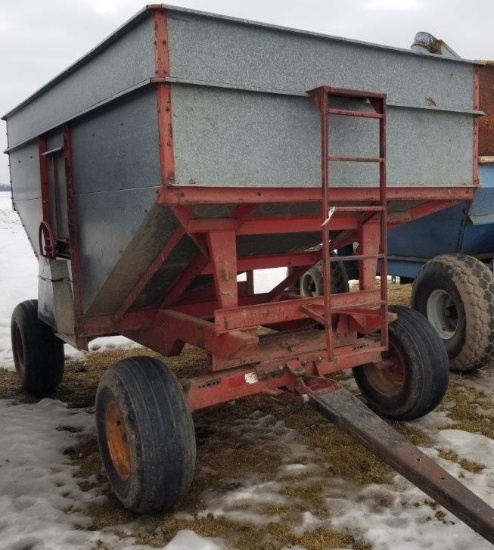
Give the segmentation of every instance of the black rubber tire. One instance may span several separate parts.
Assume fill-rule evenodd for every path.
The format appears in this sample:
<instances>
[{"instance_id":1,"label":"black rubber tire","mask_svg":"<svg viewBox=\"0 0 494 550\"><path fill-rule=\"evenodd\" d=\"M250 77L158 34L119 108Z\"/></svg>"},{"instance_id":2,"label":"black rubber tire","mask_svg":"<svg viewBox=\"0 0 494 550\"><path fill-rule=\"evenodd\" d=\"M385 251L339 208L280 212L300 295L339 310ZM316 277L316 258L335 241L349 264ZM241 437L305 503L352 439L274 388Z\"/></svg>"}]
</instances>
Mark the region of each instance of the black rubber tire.
<instances>
[{"instance_id":1,"label":"black rubber tire","mask_svg":"<svg viewBox=\"0 0 494 550\"><path fill-rule=\"evenodd\" d=\"M99 384L96 397L96 419L99 444L103 465L113 491L125 508L141 514L172 507L188 492L194 475L196 455L196 448L193 422L182 388L169 368L158 360L148 357L135 357L119 361L104 373ZM119 421L114 420L115 407L120 414Z\"/></svg>"},{"instance_id":2,"label":"black rubber tire","mask_svg":"<svg viewBox=\"0 0 494 550\"><path fill-rule=\"evenodd\" d=\"M17 305L13 312L11 319L11 341L15 368L19 378L22 388L35 396L42 397L54 391L62 380L64 369L64 353L63 342L55 336L51 328L45 323L38 319L38 300L28 300Z\"/></svg>"},{"instance_id":3,"label":"black rubber tire","mask_svg":"<svg viewBox=\"0 0 494 550\"><path fill-rule=\"evenodd\" d=\"M354 367L353 372L357 385L370 406L383 416L396 420L412 420L423 416L433 410L441 401L448 387L449 367L447 355L438 335L427 320L417 312L405 306L391 306L389 310L398 314L398 319L389 325L389 351L382 354L384 360L396 360L397 368L380 368L375 363Z\"/></svg>"},{"instance_id":4,"label":"black rubber tire","mask_svg":"<svg viewBox=\"0 0 494 550\"><path fill-rule=\"evenodd\" d=\"M297 289L302 296L321 296L323 293L323 284L322 263L319 262L301 276L297 282ZM343 262L331 262L330 266L331 274L331 291L333 294L349 292L349 284L347 272Z\"/></svg>"},{"instance_id":5,"label":"black rubber tire","mask_svg":"<svg viewBox=\"0 0 494 550\"><path fill-rule=\"evenodd\" d=\"M437 257L426 263L419 273L413 286L411 303L412 307L428 318L439 333L447 352L452 370L463 372L471 372L488 365L494 360L494 275L487 266L475 258L461 254L445 254ZM445 313L441 314L441 302Z\"/></svg>"}]
</instances>

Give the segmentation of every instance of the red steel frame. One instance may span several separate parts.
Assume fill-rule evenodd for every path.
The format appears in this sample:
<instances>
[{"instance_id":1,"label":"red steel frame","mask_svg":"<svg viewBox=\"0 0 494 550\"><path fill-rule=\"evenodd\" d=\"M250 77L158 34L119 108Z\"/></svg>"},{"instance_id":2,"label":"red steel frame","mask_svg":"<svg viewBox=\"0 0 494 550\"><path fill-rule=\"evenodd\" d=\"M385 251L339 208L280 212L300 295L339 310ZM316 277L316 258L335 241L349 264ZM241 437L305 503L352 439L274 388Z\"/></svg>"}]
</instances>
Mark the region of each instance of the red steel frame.
<instances>
[{"instance_id":1,"label":"red steel frame","mask_svg":"<svg viewBox=\"0 0 494 550\"><path fill-rule=\"evenodd\" d=\"M387 343L387 308L385 288L373 289L377 262L385 258L386 229L429 214L473 197L474 188L386 188L385 179L385 141L385 126L381 123L379 159L380 165L380 186L372 188L335 188L328 185L326 154L322 155L323 188L272 188L268 187L214 188L175 185L171 88L167 78L169 72L167 14L160 6L153 6L155 56L155 84L159 130L159 155L163 185L157 195L156 203L174 213L180 225L163 247L144 275L115 313L92 317L83 315L74 182L72 175L72 154L69 127L64 128L64 151L68 186L70 246L77 322L77 342L81 348L93 337L112 334L123 334L166 355L178 354L186 343L206 349L209 359L202 374L184 382L189 408L193 410L249 395L294 390L302 376L322 376L359 365L379 361ZM329 204L339 207L323 231L332 236L331 249L356 242L360 243L361 291L305 299L288 290L302 273L325 256L329 261L329 244L321 251L239 257L236 248L238 236L306 232L321 233L321 215L256 217L257 206L270 203L286 204L303 202L319 204L325 215ZM135 309L137 299L183 238L191 238L197 246L197 255L155 308ZM255 295L253 289L252 270L285 266L293 268L285 280L269 293ZM192 213L192 205L238 205L230 217L221 219L195 219ZM384 104L373 113L332 109L332 114L383 119ZM214 285L194 291L186 290L198 275L212 275ZM386 206L393 201L415 201L415 205L404 212L386 214ZM46 140L40 139L40 158L43 190L46 173L42 153L46 151ZM263 337L257 332L260 325L277 330ZM47 219L49 204L43 191L43 217ZM382 95L366 92L350 91L370 99ZM247 282L237 282L237 273L247 272ZM327 330L312 328L314 318L322 323ZM331 157L333 161L360 160L346 157ZM374 332L382 328L382 337L376 339ZM326 265L324 274L329 283L329 271ZM327 120L325 109L320 120ZM327 136L323 122L321 134ZM322 139L322 151L328 150ZM323 88L325 98L329 88Z\"/></svg>"}]
</instances>

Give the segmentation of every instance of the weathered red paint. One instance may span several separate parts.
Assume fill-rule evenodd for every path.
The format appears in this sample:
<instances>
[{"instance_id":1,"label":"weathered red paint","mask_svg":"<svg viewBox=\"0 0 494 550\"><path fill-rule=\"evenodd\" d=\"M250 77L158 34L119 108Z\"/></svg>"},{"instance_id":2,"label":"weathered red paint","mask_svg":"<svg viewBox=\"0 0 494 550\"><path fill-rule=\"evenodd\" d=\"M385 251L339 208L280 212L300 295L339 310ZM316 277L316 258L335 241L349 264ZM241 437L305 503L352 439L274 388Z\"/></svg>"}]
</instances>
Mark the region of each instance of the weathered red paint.
<instances>
[{"instance_id":1,"label":"weathered red paint","mask_svg":"<svg viewBox=\"0 0 494 550\"><path fill-rule=\"evenodd\" d=\"M158 189L157 204L169 205L176 204L188 205L195 204L253 204L278 203L282 204L293 203L321 203L322 192L320 188L277 188L248 186L244 187L228 187L214 188L191 186L168 185ZM388 187L387 192L388 201L421 201L437 200L441 201L446 199L444 187L437 186L423 187L417 181L417 187ZM329 189L328 196L332 204L366 201L378 201L380 196L380 188L349 188L340 187ZM459 202L472 199L475 191L474 187L448 187L447 199Z\"/></svg>"},{"instance_id":2,"label":"weathered red paint","mask_svg":"<svg viewBox=\"0 0 494 550\"><path fill-rule=\"evenodd\" d=\"M155 57L155 71L156 79L164 79L163 82L156 81L156 90L158 125L159 152L161 176L163 184L169 184L175 182L175 167L173 141L173 120L171 94L171 89L170 84L165 82L170 70L169 62L168 35L167 14L165 10L161 9L157 9L152 13L153 27L153 34Z\"/></svg>"},{"instance_id":3,"label":"weathered red paint","mask_svg":"<svg viewBox=\"0 0 494 550\"><path fill-rule=\"evenodd\" d=\"M313 252L308 252L281 254L265 255L258 255L250 257L238 258L237 262L238 272L261 269L266 269L289 266L311 266L315 264L320 260L321 254L318 250ZM204 268L201 274L212 274L213 272L211 263L209 262Z\"/></svg>"},{"instance_id":4,"label":"weathered red paint","mask_svg":"<svg viewBox=\"0 0 494 550\"><path fill-rule=\"evenodd\" d=\"M222 308L235 307L238 305L237 264L236 241L236 235L233 230L219 231L214 230L207 233L208 243L209 255L212 266L217 296L220 304Z\"/></svg>"},{"instance_id":5,"label":"weathered red paint","mask_svg":"<svg viewBox=\"0 0 494 550\"><path fill-rule=\"evenodd\" d=\"M256 335L235 330L231 330L222 334L217 333L214 323L186 314L170 310L166 310L158 313L152 327L134 331L123 330L123 335L127 334L133 339L161 352L166 355L172 355L174 350L181 344L187 343L205 349L211 353L221 357L229 357L242 352L248 347L254 347L260 341Z\"/></svg>"},{"instance_id":6,"label":"weathered red paint","mask_svg":"<svg viewBox=\"0 0 494 550\"><path fill-rule=\"evenodd\" d=\"M154 50L155 62L155 74L157 78L161 77L166 78L169 73L168 33L167 15L164 10L157 10L152 13L153 31Z\"/></svg>"},{"instance_id":7,"label":"weathered red paint","mask_svg":"<svg viewBox=\"0 0 494 550\"><path fill-rule=\"evenodd\" d=\"M260 326L307 318L307 314L301 311L301 307L321 306L324 299L321 295L316 297L308 297L255 305L216 310L214 315L216 328L219 333L234 329L251 329ZM352 292L332 295L334 313L338 312L345 308L368 307L380 303L380 290L365 290L367 291Z\"/></svg>"},{"instance_id":8,"label":"weathered red paint","mask_svg":"<svg viewBox=\"0 0 494 550\"><path fill-rule=\"evenodd\" d=\"M386 94L362 92L323 86L310 92L321 113L321 172L322 192L321 211L322 221L322 242L323 288L331 288L331 276L330 263L332 250L338 247L337 240L345 240L350 243L357 239L360 247L358 256L360 277L360 290L364 291L374 289L378 259L381 261L380 301L374 305L379 313L379 323L375 328L381 331L381 345L386 346L387 342L388 317L386 300L387 292L387 273L386 266L387 244L387 223L386 142ZM359 111L345 111L332 109L331 102L334 97L339 98L364 99L369 101L374 110L374 117L369 117L369 111L360 111L360 115L367 118L377 118L379 122L379 157L336 156L329 154L331 148L329 139L330 131L329 119L332 115L345 116L355 116ZM354 206L339 206L330 201L330 173L329 166L330 162L352 162L379 163L379 180L378 184L379 196L369 204ZM334 358L333 299L331 292L325 292L322 306L307 305L303 307L303 311L323 326L326 336L326 345L330 361ZM359 226L357 232L349 225L342 228L344 232L331 241L330 229L334 217L340 210L353 214Z\"/></svg>"}]
</instances>

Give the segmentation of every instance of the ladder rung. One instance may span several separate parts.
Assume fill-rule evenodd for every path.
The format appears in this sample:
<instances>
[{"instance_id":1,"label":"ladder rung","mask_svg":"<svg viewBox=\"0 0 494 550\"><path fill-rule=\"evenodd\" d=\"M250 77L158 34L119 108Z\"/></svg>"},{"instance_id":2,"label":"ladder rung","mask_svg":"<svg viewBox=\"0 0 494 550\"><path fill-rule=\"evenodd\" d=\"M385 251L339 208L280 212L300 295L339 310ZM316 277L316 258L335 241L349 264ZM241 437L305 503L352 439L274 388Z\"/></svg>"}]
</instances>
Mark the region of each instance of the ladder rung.
<instances>
[{"instance_id":1,"label":"ladder rung","mask_svg":"<svg viewBox=\"0 0 494 550\"><path fill-rule=\"evenodd\" d=\"M385 162L383 157L360 157L338 156L328 156L328 161L337 161L358 162L381 163Z\"/></svg>"},{"instance_id":2,"label":"ladder rung","mask_svg":"<svg viewBox=\"0 0 494 550\"><path fill-rule=\"evenodd\" d=\"M347 116L351 116L365 118L378 119L382 119L383 115L379 113L373 112L357 111L340 109L328 108L328 114L335 115Z\"/></svg>"},{"instance_id":3,"label":"ladder rung","mask_svg":"<svg viewBox=\"0 0 494 550\"><path fill-rule=\"evenodd\" d=\"M350 206L346 207L336 206L335 208L335 212L380 212L384 211L385 208L381 206Z\"/></svg>"},{"instance_id":4,"label":"ladder rung","mask_svg":"<svg viewBox=\"0 0 494 550\"><path fill-rule=\"evenodd\" d=\"M374 98L383 100L387 97L385 93L363 91L325 86L323 88L326 94L330 96L336 97L349 98L362 99L360 98L367 99Z\"/></svg>"}]
</instances>

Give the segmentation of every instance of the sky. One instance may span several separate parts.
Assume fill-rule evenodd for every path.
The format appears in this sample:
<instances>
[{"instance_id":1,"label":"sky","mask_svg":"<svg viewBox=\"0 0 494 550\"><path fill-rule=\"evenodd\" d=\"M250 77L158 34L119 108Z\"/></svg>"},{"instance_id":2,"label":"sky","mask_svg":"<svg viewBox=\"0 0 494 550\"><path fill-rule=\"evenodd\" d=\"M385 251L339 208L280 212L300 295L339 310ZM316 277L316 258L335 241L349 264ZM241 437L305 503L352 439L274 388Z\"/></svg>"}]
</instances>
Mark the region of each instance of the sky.
<instances>
[{"instance_id":1,"label":"sky","mask_svg":"<svg viewBox=\"0 0 494 550\"><path fill-rule=\"evenodd\" d=\"M222 14L398 47L409 48L417 31L426 31L444 40L461 56L468 59L494 59L494 41L492 37L494 18L494 2L490 0L385 0L306 0L302 2L294 0L173 0L173 5ZM146 0L24 0L20 2L13 0L0 0L0 115L3 115L83 55L144 7ZM0 155L0 183L10 182L7 155ZM5 124L2 120L0 134L0 150L6 149Z\"/></svg>"}]
</instances>

